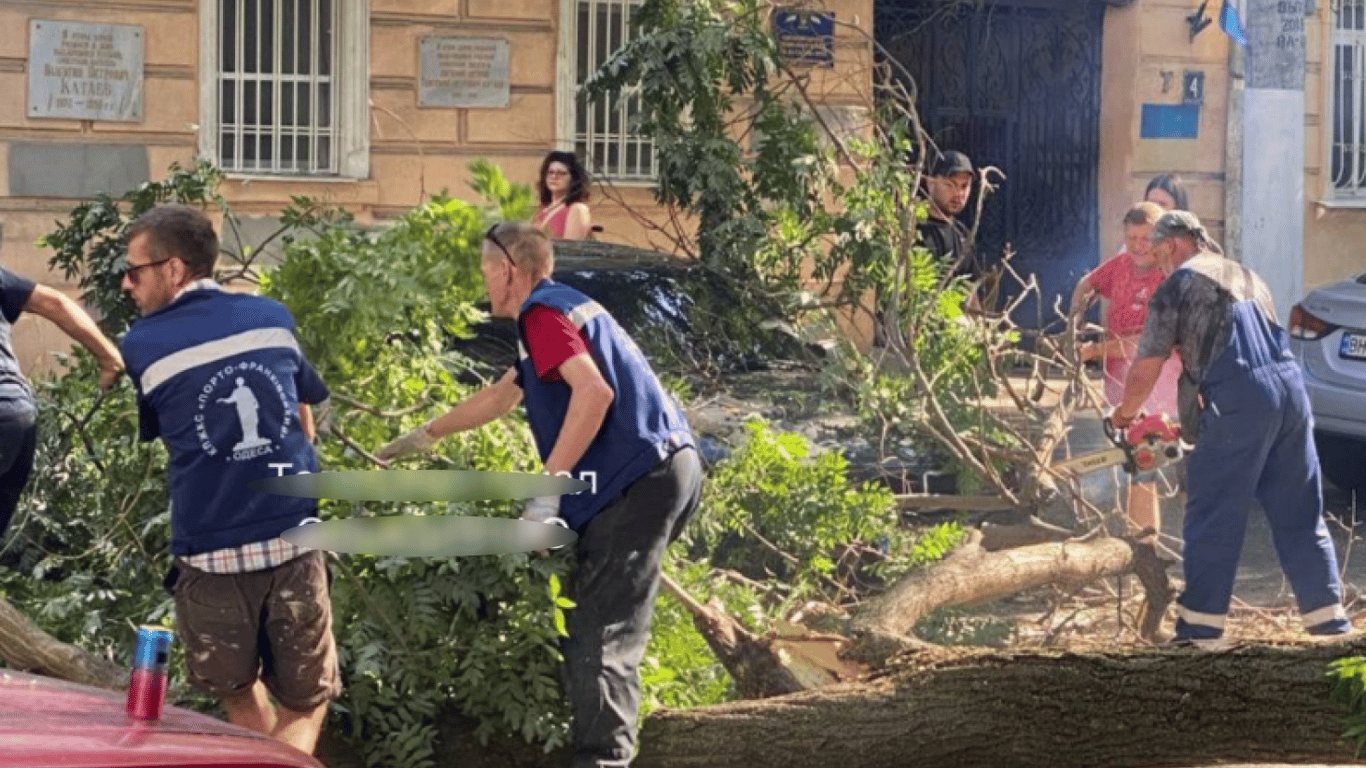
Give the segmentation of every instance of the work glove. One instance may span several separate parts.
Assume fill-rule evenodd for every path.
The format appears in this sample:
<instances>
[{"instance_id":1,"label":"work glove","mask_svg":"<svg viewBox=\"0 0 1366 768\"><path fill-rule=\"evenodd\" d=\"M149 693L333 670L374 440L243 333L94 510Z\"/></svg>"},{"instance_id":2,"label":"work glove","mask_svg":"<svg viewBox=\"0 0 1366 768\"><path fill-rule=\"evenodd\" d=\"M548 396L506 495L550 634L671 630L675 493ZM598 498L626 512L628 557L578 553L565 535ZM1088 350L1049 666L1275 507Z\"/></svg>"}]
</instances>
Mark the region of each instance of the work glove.
<instances>
[{"instance_id":1,"label":"work glove","mask_svg":"<svg viewBox=\"0 0 1366 768\"><path fill-rule=\"evenodd\" d=\"M430 421L407 433L384 446L375 454L382 462L426 452L437 442L437 438L433 437L428 430Z\"/></svg>"},{"instance_id":2,"label":"work glove","mask_svg":"<svg viewBox=\"0 0 1366 768\"><path fill-rule=\"evenodd\" d=\"M521 516L521 520L557 525L568 529L566 521L559 517L560 496L546 496L533 498L526 506ZM542 555L546 554L547 550L538 550L535 554ZM560 549L562 545L551 549Z\"/></svg>"}]
</instances>

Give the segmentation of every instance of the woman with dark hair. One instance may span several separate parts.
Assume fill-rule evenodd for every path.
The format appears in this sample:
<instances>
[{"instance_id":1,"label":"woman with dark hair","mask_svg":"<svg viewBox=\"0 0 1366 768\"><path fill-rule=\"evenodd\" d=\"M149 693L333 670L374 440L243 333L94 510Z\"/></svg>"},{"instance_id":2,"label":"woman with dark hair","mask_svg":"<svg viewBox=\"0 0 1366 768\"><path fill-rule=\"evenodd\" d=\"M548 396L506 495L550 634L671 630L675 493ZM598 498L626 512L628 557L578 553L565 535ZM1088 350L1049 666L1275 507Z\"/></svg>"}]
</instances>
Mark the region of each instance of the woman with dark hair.
<instances>
[{"instance_id":1,"label":"woman with dark hair","mask_svg":"<svg viewBox=\"0 0 1366 768\"><path fill-rule=\"evenodd\" d=\"M1145 191L1144 201L1156 204L1165 211L1176 210L1188 210L1187 190L1181 177L1174 173L1158 175L1150 181Z\"/></svg>"},{"instance_id":2,"label":"woman with dark hair","mask_svg":"<svg viewBox=\"0 0 1366 768\"><path fill-rule=\"evenodd\" d=\"M586 239L592 231L591 215L588 207L590 179L588 173L573 152L552 151L546 156L541 166L537 183L540 206L532 224L552 238L574 240Z\"/></svg>"}]
</instances>

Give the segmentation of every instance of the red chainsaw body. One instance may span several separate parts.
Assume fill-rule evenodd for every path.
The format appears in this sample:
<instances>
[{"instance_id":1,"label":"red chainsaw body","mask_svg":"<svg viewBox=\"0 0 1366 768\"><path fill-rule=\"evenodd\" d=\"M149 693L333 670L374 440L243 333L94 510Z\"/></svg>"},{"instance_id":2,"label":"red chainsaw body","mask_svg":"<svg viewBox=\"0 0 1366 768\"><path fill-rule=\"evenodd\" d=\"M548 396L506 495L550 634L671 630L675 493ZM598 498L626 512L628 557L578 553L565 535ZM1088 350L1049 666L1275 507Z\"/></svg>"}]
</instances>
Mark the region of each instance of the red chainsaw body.
<instances>
[{"instance_id":1,"label":"red chainsaw body","mask_svg":"<svg viewBox=\"0 0 1366 768\"><path fill-rule=\"evenodd\" d=\"M1179 427L1162 414L1142 415L1123 430L1121 439L1116 441L1125 447L1133 466L1132 471L1147 471L1179 459L1182 454Z\"/></svg>"}]
</instances>

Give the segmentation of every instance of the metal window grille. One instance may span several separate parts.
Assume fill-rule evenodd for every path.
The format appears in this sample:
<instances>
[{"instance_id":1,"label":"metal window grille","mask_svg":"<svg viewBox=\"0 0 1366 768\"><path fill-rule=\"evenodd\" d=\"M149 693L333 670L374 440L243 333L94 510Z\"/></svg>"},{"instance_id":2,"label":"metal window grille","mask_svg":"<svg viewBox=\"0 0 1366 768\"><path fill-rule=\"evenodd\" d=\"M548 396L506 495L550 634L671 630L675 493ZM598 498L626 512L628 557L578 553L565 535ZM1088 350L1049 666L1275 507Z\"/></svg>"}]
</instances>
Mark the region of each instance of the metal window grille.
<instances>
[{"instance_id":1,"label":"metal window grille","mask_svg":"<svg viewBox=\"0 0 1366 768\"><path fill-rule=\"evenodd\" d=\"M1333 34L1333 73L1330 90L1331 96L1332 139L1330 163L1333 194L1340 199L1366 199L1366 0L1339 0L1336 4Z\"/></svg>"},{"instance_id":2,"label":"metal window grille","mask_svg":"<svg viewBox=\"0 0 1366 768\"><path fill-rule=\"evenodd\" d=\"M597 176L615 180L655 180L656 162L653 140L635 131L635 123L640 110L639 89L631 88L592 102L581 94L575 98L575 150ZM641 0L577 0L575 19L576 60L576 89L630 39L632 19Z\"/></svg>"},{"instance_id":3,"label":"metal window grille","mask_svg":"<svg viewBox=\"0 0 1366 768\"><path fill-rule=\"evenodd\" d=\"M219 0L220 23L218 97L218 162L226 171L288 175L332 175L338 172L337 109L334 74L337 69L337 4L332 0Z\"/></svg>"}]
</instances>

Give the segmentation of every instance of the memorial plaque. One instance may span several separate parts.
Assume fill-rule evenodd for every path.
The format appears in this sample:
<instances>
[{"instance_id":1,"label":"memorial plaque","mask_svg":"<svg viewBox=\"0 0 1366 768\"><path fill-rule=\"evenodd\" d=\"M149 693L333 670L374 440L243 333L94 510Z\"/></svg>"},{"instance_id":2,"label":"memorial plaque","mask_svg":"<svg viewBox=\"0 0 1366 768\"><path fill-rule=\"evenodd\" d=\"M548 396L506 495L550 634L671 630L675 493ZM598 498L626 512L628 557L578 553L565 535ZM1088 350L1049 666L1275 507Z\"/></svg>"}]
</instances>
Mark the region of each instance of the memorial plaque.
<instances>
[{"instance_id":1,"label":"memorial plaque","mask_svg":"<svg viewBox=\"0 0 1366 768\"><path fill-rule=\"evenodd\" d=\"M775 10L772 17L773 31L782 57L791 65L833 68L834 58L834 13L815 12L793 8L780 8Z\"/></svg>"},{"instance_id":2,"label":"memorial plaque","mask_svg":"<svg viewBox=\"0 0 1366 768\"><path fill-rule=\"evenodd\" d=\"M420 107L507 108L510 103L510 54L508 41L502 39L455 37L423 37L420 44L420 67L418 102Z\"/></svg>"},{"instance_id":3,"label":"memorial plaque","mask_svg":"<svg viewBox=\"0 0 1366 768\"><path fill-rule=\"evenodd\" d=\"M92 24L60 21L30 20L28 72L28 116L36 118L57 118L138 122L143 115L144 71L144 29L138 25Z\"/></svg>"}]
</instances>

